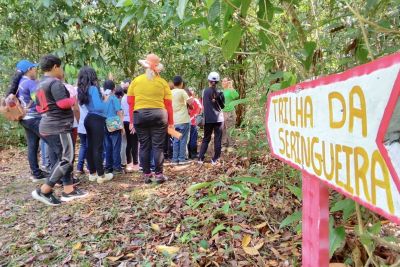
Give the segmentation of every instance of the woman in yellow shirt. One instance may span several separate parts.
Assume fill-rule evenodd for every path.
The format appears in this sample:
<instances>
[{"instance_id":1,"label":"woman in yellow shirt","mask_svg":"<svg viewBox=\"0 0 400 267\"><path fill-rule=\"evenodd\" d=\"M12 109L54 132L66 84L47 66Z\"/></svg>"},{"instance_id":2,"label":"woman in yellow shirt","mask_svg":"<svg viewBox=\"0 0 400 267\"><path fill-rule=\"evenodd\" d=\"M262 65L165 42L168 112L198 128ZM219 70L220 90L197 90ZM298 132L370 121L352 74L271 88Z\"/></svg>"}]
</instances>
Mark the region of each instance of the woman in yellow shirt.
<instances>
[{"instance_id":1,"label":"woman in yellow shirt","mask_svg":"<svg viewBox=\"0 0 400 267\"><path fill-rule=\"evenodd\" d=\"M162 183L167 179L163 174L163 168L164 156L163 152L165 139L167 134L167 127L173 128L174 123L173 118L172 97L170 88L168 84L159 74L163 67L158 56L154 54L148 54L145 60L139 60L139 62L145 69L145 73L135 78L130 85L128 89L128 98L130 121L130 130L137 133L140 145L140 159L142 164L145 183L151 183L152 174L150 169L151 153L153 151L155 167L155 182Z\"/></svg>"}]
</instances>

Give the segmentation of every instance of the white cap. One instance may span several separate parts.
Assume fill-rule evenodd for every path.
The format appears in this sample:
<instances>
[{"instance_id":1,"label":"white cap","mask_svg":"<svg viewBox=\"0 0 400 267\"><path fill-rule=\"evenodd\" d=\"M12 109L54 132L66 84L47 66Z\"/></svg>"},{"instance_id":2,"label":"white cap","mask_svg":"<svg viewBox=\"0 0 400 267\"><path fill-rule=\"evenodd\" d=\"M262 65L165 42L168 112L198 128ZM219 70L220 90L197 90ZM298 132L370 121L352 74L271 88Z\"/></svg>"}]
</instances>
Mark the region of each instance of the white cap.
<instances>
[{"instance_id":1,"label":"white cap","mask_svg":"<svg viewBox=\"0 0 400 267\"><path fill-rule=\"evenodd\" d=\"M219 82L220 80L220 75L216 72L210 72L210 74L208 76L208 80L210 81L214 81Z\"/></svg>"}]
</instances>

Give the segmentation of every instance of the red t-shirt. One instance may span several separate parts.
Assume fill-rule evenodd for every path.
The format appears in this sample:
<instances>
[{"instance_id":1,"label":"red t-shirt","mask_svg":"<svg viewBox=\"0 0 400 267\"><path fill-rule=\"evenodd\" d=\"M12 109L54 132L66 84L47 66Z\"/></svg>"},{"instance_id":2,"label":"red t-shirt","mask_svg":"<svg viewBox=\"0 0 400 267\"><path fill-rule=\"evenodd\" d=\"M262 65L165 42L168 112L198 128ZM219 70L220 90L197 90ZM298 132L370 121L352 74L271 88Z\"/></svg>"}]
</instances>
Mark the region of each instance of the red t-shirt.
<instances>
[{"instance_id":1,"label":"red t-shirt","mask_svg":"<svg viewBox=\"0 0 400 267\"><path fill-rule=\"evenodd\" d=\"M201 113L202 109L202 106L200 102L197 98L193 98L192 107L192 109L189 109L189 113L191 122L191 125L196 125L196 116Z\"/></svg>"}]
</instances>

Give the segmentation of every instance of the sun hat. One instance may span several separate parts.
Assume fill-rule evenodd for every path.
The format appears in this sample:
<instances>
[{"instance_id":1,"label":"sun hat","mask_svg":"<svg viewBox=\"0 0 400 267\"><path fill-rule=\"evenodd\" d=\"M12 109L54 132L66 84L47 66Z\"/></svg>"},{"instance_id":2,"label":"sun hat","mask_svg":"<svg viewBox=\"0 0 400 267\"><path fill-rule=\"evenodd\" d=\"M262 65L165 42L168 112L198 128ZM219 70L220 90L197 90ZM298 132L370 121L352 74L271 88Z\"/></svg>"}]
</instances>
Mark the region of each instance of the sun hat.
<instances>
[{"instance_id":1,"label":"sun hat","mask_svg":"<svg viewBox=\"0 0 400 267\"><path fill-rule=\"evenodd\" d=\"M163 66L160 62L160 58L156 55L154 54L150 54L145 57L147 58L143 60L139 60L139 63L144 67L152 70L158 73L162 71L163 70Z\"/></svg>"},{"instance_id":2,"label":"sun hat","mask_svg":"<svg viewBox=\"0 0 400 267\"><path fill-rule=\"evenodd\" d=\"M37 65L39 64L35 64L27 60L22 60L18 62L16 66L17 70L20 71L24 73L31 69L32 68L39 66Z\"/></svg>"}]
</instances>

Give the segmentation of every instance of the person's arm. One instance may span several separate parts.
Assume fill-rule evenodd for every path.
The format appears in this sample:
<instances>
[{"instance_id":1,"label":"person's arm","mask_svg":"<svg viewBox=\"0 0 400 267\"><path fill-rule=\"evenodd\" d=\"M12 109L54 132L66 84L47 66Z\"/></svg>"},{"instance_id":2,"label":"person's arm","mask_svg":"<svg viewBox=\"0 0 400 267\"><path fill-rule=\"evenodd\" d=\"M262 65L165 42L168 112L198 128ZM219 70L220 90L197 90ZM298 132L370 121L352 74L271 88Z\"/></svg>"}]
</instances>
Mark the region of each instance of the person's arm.
<instances>
[{"instance_id":1,"label":"person's arm","mask_svg":"<svg viewBox=\"0 0 400 267\"><path fill-rule=\"evenodd\" d=\"M77 99L76 99L75 103L73 107L73 110L76 121L79 122L80 118L80 111ZM77 96L74 97L77 98Z\"/></svg>"},{"instance_id":2,"label":"person's arm","mask_svg":"<svg viewBox=\"0 0 400 267\"><path fill-rule=\"evenodd\" d=\"M167 82L165 80L164 83L164 105L167 111L168 115L168 123L169 127L174 127L173 109L172 104L172 94L169 86ZM185 94L187 95L186 92Z\"/></svg>"},{"instance_id":3,"label":"person's arm","mask_svg":"<svg viewBox=\"0 0 400 267\"><path fill-rule=\"evenodd\" d=\"M233 100L235 100L239 98L239 94L235 89L231 89L233 90L232 94L233 92Z\"/></svg>"},{"instance_id":4,"label":"person's arm","mask_svg":"<svg viewBox=\"0 0 400 267\"><path fill-rule=\"evenodd\" d=\"M74 105L76 101L76 97L70 97L68 92L65 86L59 81L55 81L49 86L51 86L50 90L53 97L56 102L56 105L61 109L71 109Z\"/></svg>"}]
</instances>

